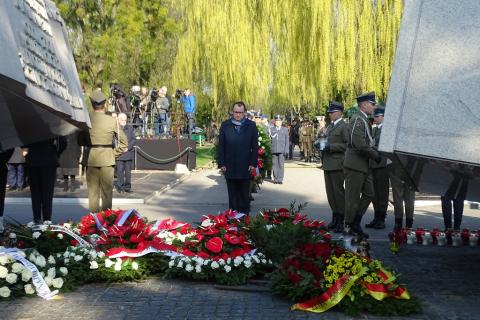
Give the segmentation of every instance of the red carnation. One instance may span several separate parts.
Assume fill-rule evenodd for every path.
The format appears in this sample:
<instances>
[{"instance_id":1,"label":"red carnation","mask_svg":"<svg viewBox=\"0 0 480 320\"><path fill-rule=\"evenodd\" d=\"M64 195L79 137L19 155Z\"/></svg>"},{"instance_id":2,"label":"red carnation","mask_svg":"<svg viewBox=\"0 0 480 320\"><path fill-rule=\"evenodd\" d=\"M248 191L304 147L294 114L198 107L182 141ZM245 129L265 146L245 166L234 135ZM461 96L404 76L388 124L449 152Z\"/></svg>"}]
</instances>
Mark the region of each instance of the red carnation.
<instances>
[{"instance_id":1,"label":"red carnation","mask_svg":"<svg viewBox=\"0 0 480 320\"><path fill-rule=\"evenodd\" d=\"M223 242L221 238L219 237L214 237L210 239L209 239L206 244L206 248L210 251L214 253L220 253L223 247Z\"/></svg>"}]
</instances>

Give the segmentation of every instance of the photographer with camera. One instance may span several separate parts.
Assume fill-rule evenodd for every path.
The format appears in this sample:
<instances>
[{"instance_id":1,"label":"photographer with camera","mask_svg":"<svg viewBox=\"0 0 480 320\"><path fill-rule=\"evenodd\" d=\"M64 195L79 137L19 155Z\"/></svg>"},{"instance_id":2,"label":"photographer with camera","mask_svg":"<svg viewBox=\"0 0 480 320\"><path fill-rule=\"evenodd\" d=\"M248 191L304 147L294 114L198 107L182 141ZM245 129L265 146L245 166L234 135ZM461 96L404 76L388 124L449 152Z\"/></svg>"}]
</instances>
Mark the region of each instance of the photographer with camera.
<instances>
[{"instance_id":1,"label":"photographer with camera","mask_svg":"<svg viewBox=\"0 0 480 320\"><path fill-rule=\"evenodd\" d=\"M186 119L186 129L185 131L189 133L189 138L191 138L192 134L195 124L196 100L194 95L191 94L191 90L187 88L184 92L182 98L182 102L184 106L185 115Z\"/></svg>"},{"instance_id":2,"label":"photographer with camera","mask_svg":"<svg viewBox=\"0 0 480 320\"><path fill-rule=\"evenodd\" d=\"M168 137L170 133L170 114L169 116L170 109L170 105L171 105L170 101L166 95L167 93L167 88L166 86L162 86L159 91L159 97L157 103L159 115L160 123L160 133L164 135L166 137Z\"/></svg>"}]
</instances>

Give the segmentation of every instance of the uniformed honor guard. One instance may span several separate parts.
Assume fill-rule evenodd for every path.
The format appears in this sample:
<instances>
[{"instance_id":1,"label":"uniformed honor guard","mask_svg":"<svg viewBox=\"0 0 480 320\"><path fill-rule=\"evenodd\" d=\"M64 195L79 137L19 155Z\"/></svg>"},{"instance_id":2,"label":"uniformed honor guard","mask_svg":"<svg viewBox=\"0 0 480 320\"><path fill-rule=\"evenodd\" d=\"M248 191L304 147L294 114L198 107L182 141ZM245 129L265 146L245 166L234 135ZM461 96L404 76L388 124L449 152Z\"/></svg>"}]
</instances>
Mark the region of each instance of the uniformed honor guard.
<instances>
[{"instance_id":1,"label":"uniformed honor guard","mask_svg":"<svg viewBox=\"0 0 480 320\"><path fill-rule=\"evenodd\" d=\"M345 207L344 168L343 169L344 156L348 141L348 126L342 119L344 108L342 104L332 100L327 111L331 122L326 129L326 137L327 141L322 150L322 160L327 198L332 211L332 219L327 228L332 229L336 232L342 232L343 228Z\"/></svg>"},{"instance_id":2,"label":"uniformed honor guard","mask_svg":"<svg viewBox=\"0 0 480 320\"><path fill-rule=\"evenodd\" d=\"M90 212L98 212L108 209L112 207L112 198L115 158L127 151L128 144L126 135L119 127L117 120L105 114L105 105L107 98L100 90L95 90L90 97L94 112L90 113L91 127L79 140L81 144L89 147L89 151L86 176L89 201L89 208Z\"/></svg>"},{"instance_id":3,"label":"uniformed honor guard","mask_svg":"<svg viewBox=\"0 0 480 320\"><path fill-rule=\"evenodd\" d=\"M269 133L271 142L272 154L272 164L274 183L277 184L282 184L284 176L284 164L285 156L289 151L289 136L288 129L282 125L282 117L278 114L275 118L275 125L269 129Z\"/></svg>"},{"instance_id":4,"label":"uniformed honor guard","mask_svg":"<svg viewBox=\"0 0 480 320\"><path fill-rule=\"evenodd\" d=\"M305 162L311 162L312 153L314 136L313 129L309 124L309 122L306 118L302 122L302 126L300 127L299 134L299 139Z\"/></svg>"},{"instance_id":5,"label":"uniformed honor guard","mask_svg":"<svg viewBox=\"0 0 480 320\"><path fill-rule=\"evenodd\" d=\"M363 231L361 227L361 220L369 205L373 199L374 193L373 183L368 160L372 159L378 162L382 159L374 146L375 145L372 133L372 129L368 119L368 115L372 114L376 104L374 92L368 92L357 97L359 112L353 115L349 124L349 132L348 143L344 161L345 185L345 233L354 234L364 237L369 237Z\"/></svg>"},{"instance_id":6,"label":"uniformed honor guard","mask_svg":"<svg viewBox=\"0 0 480 320\"><path fill-rule=\"evenodd\" d=\"M381 156L381 161L377 163L378 162L370 160L370 165L372 169L372 173L375 196L373 200L374 214L373 220L365 225L366 228L385 229L385 218L388 207L389 187L389 171L386 166L392 162L388 160L386 156ZM373 128L373 135L375 142L375 146L378 150L384 118L384 107L377 107L374 111L374 122L377 126Z\"/></svg>"}]
</instances>

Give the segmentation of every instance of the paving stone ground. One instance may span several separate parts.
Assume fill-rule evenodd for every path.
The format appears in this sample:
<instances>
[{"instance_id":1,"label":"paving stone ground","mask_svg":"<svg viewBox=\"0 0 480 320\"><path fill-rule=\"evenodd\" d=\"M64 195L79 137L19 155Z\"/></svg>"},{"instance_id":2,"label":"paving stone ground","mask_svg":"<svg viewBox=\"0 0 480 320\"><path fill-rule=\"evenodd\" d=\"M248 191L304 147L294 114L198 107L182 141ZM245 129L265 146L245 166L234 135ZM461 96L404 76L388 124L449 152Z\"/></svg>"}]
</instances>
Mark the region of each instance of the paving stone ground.
<instances>
[{"instance_id":1,"label":"paving stone ground","mask_svg":"<svg viewBox=\"0 0 480 320\"><path fill-rule=\"evenodd\" d=\"M288 311L292 303L282 298L276 297L267 292L246 292L217 290L209 283L151 278L144 281L135 283L101 284L85 285L72 292L63 294L60 300L44 301L39 298L25 298L0 302L0 319L152 319L353 319L335 310L320 314ZM480 319L480 248L460 247L404 246L398 255L392 255L388 248L387 234L394 222L389 211L388 229L371 232L371 254L401 274L401 282L407 285L411 294L419 298L424 306L423 314L401 318L390 317L385 319L463 319ZM151 218L173 215L189 221L197 221L201 213L221 211L226 203L223 181L215 171L204 171L196 174L173 189L163 194L149 205L140 206L140 211ZM284 206L293 199L310 202L307 212L314 218L327 220L329 215L323 187L322 171L312 166L308 168L288 165L284 186L265 183L261 192L255 196L254 209L258 210L264 207ZM416 208L416 226L440 227L442 223L439 206ZM480 229L480 210L465 209L464 227ZM384 319L369 315L363 315L354 319ZM13 212L22 208L6 207Z\"/></svg>"}]
</instances>

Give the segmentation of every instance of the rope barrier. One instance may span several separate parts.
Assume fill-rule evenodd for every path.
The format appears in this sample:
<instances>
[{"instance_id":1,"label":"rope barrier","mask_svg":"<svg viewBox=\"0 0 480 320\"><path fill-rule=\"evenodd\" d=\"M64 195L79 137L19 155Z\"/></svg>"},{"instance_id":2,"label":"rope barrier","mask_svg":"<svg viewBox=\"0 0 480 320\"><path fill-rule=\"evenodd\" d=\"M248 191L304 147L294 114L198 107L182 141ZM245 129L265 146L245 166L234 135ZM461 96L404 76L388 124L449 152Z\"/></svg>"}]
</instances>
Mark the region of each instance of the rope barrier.
<instances>
[{"instance_id":1,"label":"rope barrier","mask_svg":"<svg viewBox=\"0 0 480 320\"><path fill-rule=\"evenodd\" d=\"M188 147L178 154L170 158L164 159L159 159L152 156L147 153L142 149L138 146L135 146L136 151L146 159L150 161L151 162L158 164L167 164L178 159L188 152L194 152L191 147Z\"/></svg>"}]
</instances>

